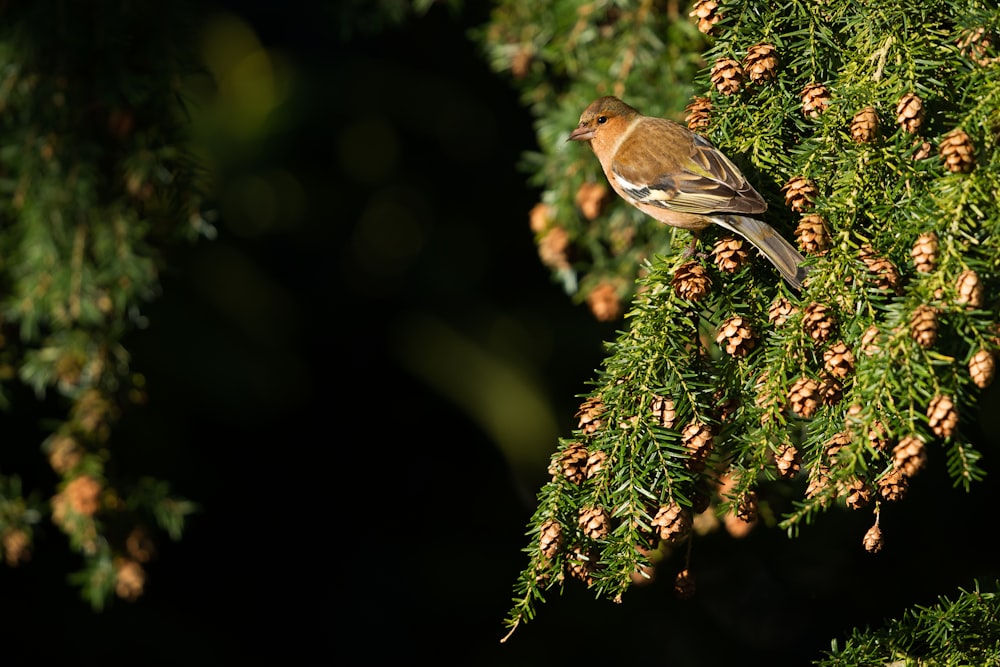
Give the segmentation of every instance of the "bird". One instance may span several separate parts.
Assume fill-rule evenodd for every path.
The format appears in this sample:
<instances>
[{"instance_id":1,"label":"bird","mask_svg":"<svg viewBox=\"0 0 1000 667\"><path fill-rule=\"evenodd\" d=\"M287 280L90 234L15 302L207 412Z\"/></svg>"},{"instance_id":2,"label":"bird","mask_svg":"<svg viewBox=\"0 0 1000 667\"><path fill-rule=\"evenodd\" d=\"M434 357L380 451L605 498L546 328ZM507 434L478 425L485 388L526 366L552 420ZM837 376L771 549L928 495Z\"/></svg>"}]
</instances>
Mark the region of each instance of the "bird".
<instances>
[{"instance_id":1,"label":"bird","mask_svg":"<svg viewBox=\"0 0 1000 667\"><path fill-rule=\"evenodd\" d=\"M732 161L707 139L672 120L644 115L617 97L605 96L594 100L583 112L577 127L571 131L567 141L588 142L614 191L628 203L662 223L692 231L694 235L692 250L701 231L714 223L741 236L758 248L793 288L800 291L808 269L803 264L805 258L769 224L752 216L764 213L768 205Z\"/></svg>"}]
</instances>

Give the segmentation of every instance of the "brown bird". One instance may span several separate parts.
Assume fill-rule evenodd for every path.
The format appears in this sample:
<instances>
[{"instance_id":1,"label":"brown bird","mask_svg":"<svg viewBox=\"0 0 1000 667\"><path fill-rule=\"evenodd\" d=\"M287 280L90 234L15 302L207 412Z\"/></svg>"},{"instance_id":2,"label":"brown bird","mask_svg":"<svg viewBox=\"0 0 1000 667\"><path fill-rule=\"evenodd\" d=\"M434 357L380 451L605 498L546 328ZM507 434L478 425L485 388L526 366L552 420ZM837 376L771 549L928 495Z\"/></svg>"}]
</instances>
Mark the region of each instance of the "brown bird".
<instances>
[{"instance_id":1,"label":"brown bird","mask_svg":"<svg viewBox=\"0 0 1000 667\"><path fill-rule=\"evenodd\" d=\"M578 126L569 136L568 140L589 142L614 190L630 204L663 223L690 230L695 234L714 223L744 237L761 251L793 288L800 289L807 270L801 265L805 258L772 227L763 221L747 216L764 213L768 205L735 165L707 140L675 122L665 119L645 116L616 97L598 98L584 110Z\"/></svg>"}]
</instances>

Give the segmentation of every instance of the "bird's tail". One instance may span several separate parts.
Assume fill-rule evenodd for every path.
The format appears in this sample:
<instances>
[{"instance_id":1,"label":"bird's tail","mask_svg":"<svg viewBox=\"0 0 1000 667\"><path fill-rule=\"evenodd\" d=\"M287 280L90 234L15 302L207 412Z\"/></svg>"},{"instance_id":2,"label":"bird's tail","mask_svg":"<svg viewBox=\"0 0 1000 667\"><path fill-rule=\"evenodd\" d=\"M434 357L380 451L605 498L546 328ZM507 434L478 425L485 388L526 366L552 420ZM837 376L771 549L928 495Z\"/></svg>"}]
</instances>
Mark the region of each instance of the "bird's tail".
<instances>
[{"instance_id":1,"label":"bird's tail","mask_svg":"<svg viewBox=\"0 0 1000 667\"><path fill-rule=\"evenodd\" d=\"M764 222L750 217L735 215L719 215L712 218L715 223L740 235L757 247L778 270L786 281L797 290L801 289L807 270L802 264L806 259L771 226Z\"/></svg>"}]
</instances>

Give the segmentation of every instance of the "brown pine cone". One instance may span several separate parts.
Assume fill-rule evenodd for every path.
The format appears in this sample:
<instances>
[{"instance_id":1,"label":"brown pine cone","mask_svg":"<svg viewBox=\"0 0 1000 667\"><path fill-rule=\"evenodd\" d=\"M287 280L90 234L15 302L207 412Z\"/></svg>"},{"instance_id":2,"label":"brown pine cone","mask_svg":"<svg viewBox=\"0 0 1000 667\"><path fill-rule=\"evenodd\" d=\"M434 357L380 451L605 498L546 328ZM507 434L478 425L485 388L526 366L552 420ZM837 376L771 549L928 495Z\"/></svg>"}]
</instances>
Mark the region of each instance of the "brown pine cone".
<instances>
[{"instance_id":1,"label":"brown pine cone","mask_svg":"<svg viewBox=\"0 0 1000 667\"><path fill-rule=\"evenodd\" d=\"M600 473L603 468L607 458L607 455L604 451L598 450L590 452L586 464L585 473L586 479L591 479Z\"/></svg>"},{"instance_id":2,"label":"brown pine cone","mask_svg":"<svg viewBox=\"0 0 1000 667\"><path fill-rule=\"evenodd\" d=\"M925 444L919 436L911 435L902 438L893 449L893 467L899 470L907 477L912 477L918 473L926 466L927 456Z\"/></svg>"},{"instance_id":3,"label":"brown pine cone","mask_svg":"<svg viewBox=\"0 0 1000 667\"><path fill-rule=\"evenodd\" d=\"M568 270L571 266L567 254L570 244L569 232L563 227L556 225L548 229L546 233L539 237L537 243L539 256L544 265L556 270Z\"/></svg>"},{"instance_id":4,"label":"brown pine cone","mask_svg":"<svg viewBox=\"0 0 1000 667\"><path fill-rule=\"evenodd\" d=\"M875 279L876 289L900 293L901 280L900 275L896 267L890 260L878 255L870 245L865 244L859 248L858 255L867 268L869 272Z\"/></svg>"},{"instance_id":5,"label":"brown pine cone","mask_svg":"<svg viewBox=\"0 0 1000 667\"><path fill-rule=\"evenodd\" d=\"M828 461L833 462L842 448L850 444L852 439L850 432L845 430L837 433L824 443L824 455Z\"/></svg>"},{"instance_id":6,"label":"brown pine cone","mask_svg":"<svg viewBox=\"0 0 1000 667\"><path fill-rule=\"evenodd\" d=\"M818 191L814 183L809 179L797 176L790 179L781 189L785 194L786 205L788 205L793 212L804 212L813 207L815 201L818 197Z\"/></svg>"},{"instance_id":7,"label":"brown pine cone","mask_svg":"<svg viewBox=\"0 0 1000 667\"><path fill-rule=\"evenodd\" d=\"M660 396L655 396L651 404L651 408L654 418L658 424L668 429L673 429L676 419L676 412L675 403L672 398Z\"/></svg>"},{"instance_id":8,"label":"brown pine cone","mask_svg":"<svg viewBox=\"0 0 1000 667\"><path fill-rule=\"evenodd\" d=\"M744 70L752 83L761 84L775 79L778 63L775 46L767 43L759 43L750 47L744 61Z\"/></svg>"},{"instance_id":9,"label":"brown pine cone","mask_svg":"<svg viewBox=\"0 0 1000 667\"><path fill-rule=\"evenodd\" d=\"M796 241L805 254L818 255L829 249L832 244L825 220L820 216L813 213L802 217L797 226L795 233Z\"/></svg>"},{"instance_id":10,"label":"brown pine cone","mask_svg":"<svg viewBox=\"0 0 1000 667\"><path fill-rule=\"evenodd\" d=\"M934 345L937 339L938 328L937 317L937 308L924 304L917 307L912 314L910 320L911 336L922 348L929 349Z\"/></svg>"},{"instance_id":11,"label":"brown pine cone","mask_svg":"<svg viewBox=\"0 0 1000 667\"><path fill-rule=\"evenodd\" d=\"M721 271L728 273L736 273L748 260L749 254L745 248L745 243L743 239L737 236L727 236L719 237L714 246L712 252L715 261Z\"/></svg>"},{"instance_id":12,"label":"brown pine cone","mask_svg":"<svg viewBox=\"0 0 1000 667\"><path fill-rule=\"evenodd\" d=\"M866 533L863 539L863 545L866 551L870 553L878 553L884 547L884 540L881 531L877 522L866 532Z\"/></svg>"},{"instance_id":13,"label":"brown pine cone","mask_svg":"<svg viewBox=\"0 0 1000 667\"><path fill-rule=\"evenodd\" d=\"M801 456L796 448L790 444L786 444L777 451L774 457L779 476L788 479L795 477L799 472L801 468Z\"/></svg>"},{"instance_id":14,"label":"brown pine cone","mask_svg":"<svg viewBox=\"0 0 1000 667\"><path fill-rule=\"evenodd\" d=\"M977 273L972 270L966 270L961 273L956 281L956 290L957 294L956 301L959 305L964 305L970 308L979 308L983 306L984 289Z\"/></svg>"},{"instance_id":15,"label":"brown pine cone","mask_svg":"<svg viewBox=\"0 0 1000 667\"><path fill-rule=\"evenodd\" d=\"M897 121L904 131L911 134L916 134L922 125L924 117L923 101L919 96L912 92L904 95L897 104Z\"/></svg>"},{"instance_id":16,"label":"brown pine cone","mask_svg":"<svg viewBox=\"0 0 1000 667\"><path fill-rule=\"evenodd\" d=\"M861 110L853 117L850 128L850 132L853 140L857 143L866 143L874 141L877 135L879 123L877 113L873 107L869 106Z\"/></svg>"},{"instance_id":17,"label":"brown pine cone","mask_svg":"<svg viewBox=\"0 0 1000 667\"><path fill-rule=\"evenodd\" d=\"M650 524L655 530L660 539L670 542L682 539L688 535L692 526L692 518L691 511L674 502L660 507Z\"/></svg>"},{"instance_id":18,"label":"brown pine cone","mask_svg":"<svg viewBox=\"0 0 1000 667\"><path fill-rule=\"evenodd\" d=\"M768 318L771 323L776 326L780 326L784 324L790 316L797 312L797 308L793 306L789 299L785 297L777 297L772 303L769 308L768 314Z\"/></svg>"},{"instance_id":19,"label":"brown pine cone","mask_svg":"<svg viewBox=\"0 0 1000 667\"><path fill-rule=\"evenodd\" d=\"M821 373L818 395L824 405L834 405L842 401L844 388L843 383L840 379L826 372Z\"/></svg>"},{"instance_id":20,"label":"brown pine cone","mask_svg":"<svg viewBox=\"0 0 1000 667\"><path fill-rule=\"evenodd\" d=\"M948 438L953 434L958 424L959 418L958 410L950 396L946 395L937 395L930 402L927 412L929 425L934 434L942 438Z\"/></svg>"},{"instance_id":21,"label":"brown pine cone","mask_svg":"<svg viewBox=\"0 0 1000 667\"><path fill-rule=\"evenodd\" d=\"M546 230L553 221L555 217L555 209L550 205L543 202L539 202L530 210L529 217L530 227L533 233L540 234Z\"/></svg>"},{"instance_id":22,"label":"brown pine cone","mask_svg":"<svg viewBox=\"0 0 1000 667\"><path fill-rule=\"evenodd\" d=\"M584 431L588 435L597 431L603 424L601 416L605 410L605 406L600 397L593 396L584 400L575 415L578 419L578 428Z\"/></svg>"},{"instance_id":23,"label":"brown pine cone","mask_svg":"<svg viewBox=\"0 0 1000 667\"><path fill-rule=\"evenodd\" d=\"M705 268L698 261L691 260L681 265L675 272L671 282L676 295L680 298L691 301L698 301L709 293L711 286L711 280Z\"/></svg>"},{"instance_id":24,"label":"brown pine cone","mask_svg":"<svg viewBox=\"0 0 1000 667\"><path fill-rule=\"evenodd\" d=\"M939 145L939 153L950 171L956 173L966 173L971 171L976 164L975 153L975 147L970 136L961 129L957 128L947 134Z\"/></svg>"},{"instance_id":25,"label":"brown pine cone","mask_svg":"<svg viewBox=\"0 0 1000 667\"><path fill-rule=\"evenodd\" d=\"M727 353L733 356L745 356L756 347L757 337L746 318L736 315L723 322L718 331L716 343L724 347Z\"/></svg>"},{"instance_id":26,"label":"brown pine cone","mask_svg":"<svg viewBox=\"0 0 1000 667\"><path fill-rule=\"evenodd\" d=\"M687 105L685 119L688 129L694 132L698 131L709 126L711 118L712 103L709 97L696 97Z\"/></svg>"},{"instance_id":27,"label":"brown pine cone","mask_svg":"<svg viewBox=\"0 0 1000 667\"><path fill-rule=\"evenodd\" d=\"M788 398L788 403L793 412L800 417L805 418L810 418L814 416L819 406L820 397L819 394L819 385L817 381L811 378L804 376L796 380L792 385L789 391Z\"/></svg>"},{"instance_id":28,"label":"brown pine cone","mask_svg":"<svg viewBox=\"0 0 1000 667\"><path fill-rule=\"evenodd\" d=\"M715 0L696 0L693 5L692 10L688 15L694 19L699 30L705 34L714 34L716 24L722 15L718 10L718 2Z\"/></svg>"},{"instance_id":29,"label":"brown pine cone","mask_svg":"<svg viewBox=\"0 0 1000 667\"><path fill-rule=\"evenodd\" d=\"M683 569L676 575L674 585L674 593L677 598L682 599L690 599L696 594L696 585L694 576L689 569Z\"/></svg>"},{"instance_id":30,"label":"brown pine cone","mask_svg":"<svg viewBox=\"0 0 1000 667\"><path fill-rule=\"evenodd\" d=\"M581 443L572 443L565 448L557 459L550 466L549 472L555 477L561 474L574 484L581 484L586 478L586 470L589 453L586 447Z\"/></svg>"},{"instance_id":31,"label":"brown pine cone","mask_svg":"<svg viewBox=\"0 0 1000 667\"><path fill-rule=\"evenodd\" d=\"M604 508L598 507L589 507L585 508L581 508L579 512L578 524L583 532L588 538L596 540L606 537L610 529L610 516Z\"/></svg>"},{"instance_id":32,"label":"brown pine cone","mask_svg":"<svg viewBox=\"0 0 1000 667\"><path fill-rule=\"evenodd\" d=\"M824 465L818 465L810 470L807 487L804 494L806 498L811 499L824 495L831 488L829 472L829 468ZM825 499L822 505L826 505Z\"/></svg>"},{"instance_id":33,"label":"brown pine cone","mask_svg":"<svg viewBox=\"0 0 1000 667\"><path fill-rule=\"evenodd\" d=\"M915 268L918 272L925 273L932 271L937 262L938 246L938 236L933 232L926 232L919 235L912 248L911 255L914 261Z\"/></svg>"},{"instance_id":34,"label":"brown pine cone","mask_svg":"<svg viewBox=\"0 0 1000 667\"><path fill-rule=\"evenodd\" d=\"M980 388L986 388L992 383L995 372L995 356L990 352L981 348L971 357L968 365L970 377L975 385Z\"/></svg>"},{"instance_id":35,"label":"brown pine cone","mask_svg":"<svg viewBox=\"0 0 1000 667\"><path fill-rule=\"evenodd\" d=\"M716 61L712 68L710 76L710 80L720 94L728 96L739 92L742 84L744 73L742 67L738 61L730 58L726 58Z\"/></svg>"},{"instance_id":36,"label":"brown pine cone","mask_svg":"<svg viewBox=\"0 0 1000 667\"><path fill-rule=\"evenodd\" d=\"M856 510L865 506L870 502L873 492L870 486L864 481L855 477L848 482L844 490L845 504L849 509Z\"/></svg>"},{"instance_id":37,"label":"brown pine cone","mask_svg":"<svg viewBox=\"0 0 1000 667\"><path fill-rule=\"evenodd\" d=\"M993 35L987 32L982 26L965 30L960 36L957 41L961 54L979 65L984 67L997 62L998 58L990 55L993 50Z\"/></svg>"},{"instance_id":38,"label":"brown pine cone","mask_svg":"<svg viewBox=\"0 0 1000 667\"><path fill-rule=\"evenodd\" d=\"M815 83L810 83L803 88L800 94L802 102L802 114L811 118L817 118L829 105L831 101L831 94L827 87L821 84Z\"/></svg>"},{"instance_id":39,"label":"brown pine cone","mask_svg":"<svg viewBox=\"0 0 1000 667\"><path fill-rule=\"evenodd\" d=\"M581 550L575 550L572 557L566 560L564 566L567 573L570 577L583 582L588 586L593 583L592 573L594 569L594 558L590 555Z\"/></svg>"},{"instance_id":40,"label":"brown pine cone","mask_svg":"<svg viewBox=\"0 0 1000 667\"><path fill-rule=\"evenodd\" d=\"M687 466L694 471L704 470L706 463L714 447L714 429L709 425L693 420L684 427L681 436L681 442L688 452L690 456L687 462Z\"/></svg>"},{"instance_id":41,"label":"brown pine cone","mask_svg":"<svg viewBox=\"0 0 1000 667\"><path fill-rule=\"evenodd\" d=\"M616 286L606 281L600 281L588 294L586 300L591 312L598 321L605 322L610 322L619 318L622 314L623 305Z\"/></svg>"},{"instance_id":42,"label":"brown pine cone","mask_svg":"<svg viewBox=\"0 0 1000 667\"><path fill-rule=\"evenodd\" d=\"M880 496L885 500L892 502L900 499L905 496L908 489L908 479L899 469L893 469L881 477L877 482Z\"/></svg>"},{"instance_id":43,"label":"brown pine cone","mask_svg":"<svg viewBox=\"0 0 1000 667\"><path fill-rule=\"evenodd\" d=\"M539 540L539 547L542 553L545 558L553 558L562 546L562 528L558 521L550 519L543 523L540 529Z\"/></svg>"},{"instance_id":44,"label":"brown pine cone","mask_svg":"<svg viewBox=\"0 0 1000 667\"><path fill-rule=\"evenodd\" d=\"M759 504L757 492L750 490L740 496L736 503L734 513L737 518L745 523L752 523L756 521L758 514Z\"/></svg>"},{"instance_id":45,"label":"brown pine cone","mask_svg":"<svg viewBox=\"0 0 1000 667\"><path fill-rule=\"evenodd\" d=\"M824 351L824 369L833 376L842 379L847 377L854 369L855 360L852 350L842 341L838 341Z\"/></svg>"},{"instance_id":46,"label":"brown pine cone","mask_svg":"<svg viewBox=\"0 0 1000 667\"><path fill-rule=\"evenodd\" d=\"M881 350L879 346L880 331L876 325L870 325L865 331L861 338L861 351L867 356L873 356L880 353Z\"/></svg>"},{"instance_id":47,"label":"brown pine cone","mask_svg":"<svg viewBox=\"0 0 1000 667\"><path fill-rule=\"evenodd\" d=\"M575 204L587 220L594 220L600 216L606 204L610 201L611 193L607 185L601 182L584 182L579 187L575 196Z\"/></svg>"},{"instance_id":48,"label":"brown pine cone","mask_svg":"<svg viewBox=\"0 0 1000 667\"><path fill-rule=\"evenodd\" d=\"M822 343L828 341L832 337L836 330L837 321L832 309L822 303L814 302L808 305L803 314L803 327L806 332L815 343Z\"/></svg>"}]
</instances>

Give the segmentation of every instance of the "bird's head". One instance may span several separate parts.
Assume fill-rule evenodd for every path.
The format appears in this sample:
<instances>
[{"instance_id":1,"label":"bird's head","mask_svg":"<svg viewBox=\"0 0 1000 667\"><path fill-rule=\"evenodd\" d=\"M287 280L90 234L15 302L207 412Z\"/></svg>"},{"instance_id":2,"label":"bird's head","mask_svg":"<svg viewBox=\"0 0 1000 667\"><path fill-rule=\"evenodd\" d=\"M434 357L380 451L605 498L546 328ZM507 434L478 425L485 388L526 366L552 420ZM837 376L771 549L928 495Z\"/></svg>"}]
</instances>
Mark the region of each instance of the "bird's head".
<instances>
[{"instance_id":1,"label":"bird's head","mask_svg":"<svg viewBox=\"0 0 1000 667\"><path fill-rule=\"evenodd\" d=\"M619 126L627 122L639 112L615 97L608 96L599 98L590 104L582 113L579 124L570 134L567 141L591 141L607 127Z\"/></svg>"}]
</instances>

